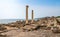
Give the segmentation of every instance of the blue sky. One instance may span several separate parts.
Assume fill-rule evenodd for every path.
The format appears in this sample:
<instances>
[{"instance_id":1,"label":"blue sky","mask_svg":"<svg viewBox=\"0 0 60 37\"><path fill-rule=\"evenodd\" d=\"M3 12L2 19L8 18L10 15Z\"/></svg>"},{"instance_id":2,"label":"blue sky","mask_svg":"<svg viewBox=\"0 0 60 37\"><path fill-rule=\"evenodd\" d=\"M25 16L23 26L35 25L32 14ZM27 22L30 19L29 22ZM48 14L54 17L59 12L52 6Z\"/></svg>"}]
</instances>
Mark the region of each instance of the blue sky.
<instances>
[{"instance_id":1,"label":"blue sky","mask_svg":"<svg viewBox=\"0 0 60 37\"><path fill-rule=\"evenodd\" d=\"M49 16L60 16L60 0L0 0L0 19L25 19L26 9L25 10L26 7L24 6L29 5L29 19L31 19L31 10L34 10L34 18L39 18Z\"/></svg>"}]
</instances>

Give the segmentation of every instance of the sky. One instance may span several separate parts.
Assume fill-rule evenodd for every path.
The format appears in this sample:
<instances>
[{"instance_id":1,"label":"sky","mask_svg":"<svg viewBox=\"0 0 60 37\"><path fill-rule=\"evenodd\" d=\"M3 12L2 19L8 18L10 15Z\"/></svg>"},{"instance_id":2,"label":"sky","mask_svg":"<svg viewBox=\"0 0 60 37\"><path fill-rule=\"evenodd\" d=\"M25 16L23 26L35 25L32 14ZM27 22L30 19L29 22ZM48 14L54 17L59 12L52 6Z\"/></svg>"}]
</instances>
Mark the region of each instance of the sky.
<instances>
[{"instance_id":1,"label":"sky","mask_svg":"<svg viewBox=\"0 0 60 37\"><path fill-rule=\"evenodd\" d=\"M60 16L60 0L0 0L0 19L25 19L26 15L26 5L30 6L29 7L29 14L28 12L29 16L28 14L29 18L30 20L31 18L31 14L33 9L34 11L34 18L39 18L49 16Z\"/></svg>"}]
</instances>

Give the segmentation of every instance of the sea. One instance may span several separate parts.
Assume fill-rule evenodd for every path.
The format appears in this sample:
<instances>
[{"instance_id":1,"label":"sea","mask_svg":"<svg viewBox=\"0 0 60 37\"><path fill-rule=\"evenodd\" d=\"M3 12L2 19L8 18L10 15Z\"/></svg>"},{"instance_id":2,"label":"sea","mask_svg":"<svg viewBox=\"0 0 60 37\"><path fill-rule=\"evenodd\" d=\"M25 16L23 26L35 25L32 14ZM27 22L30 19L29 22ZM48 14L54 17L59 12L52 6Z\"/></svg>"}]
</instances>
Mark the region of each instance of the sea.
<instances>
[{"instance_id":1,"label":"sea","mask_svg":"<svg viewBox=\"0 0 60 37\"><path fill-rule=\"evenodd\" d=\"M25 19L0 19L0 24L6 24L18 21L25 21ZM34 19L37 21L39 19ZM31 20L30 18L29 20Z\"/></svg>"},{"instance_id":2,"label":"sea","mask_svg":"<svg viewBox=\"0 0 60 37\"><path fill-rule=\"evenodd\" d=\"M0 19L0 24L6 24L18 21L23 20L21 19Z\"/></svg>"}]
</instances>

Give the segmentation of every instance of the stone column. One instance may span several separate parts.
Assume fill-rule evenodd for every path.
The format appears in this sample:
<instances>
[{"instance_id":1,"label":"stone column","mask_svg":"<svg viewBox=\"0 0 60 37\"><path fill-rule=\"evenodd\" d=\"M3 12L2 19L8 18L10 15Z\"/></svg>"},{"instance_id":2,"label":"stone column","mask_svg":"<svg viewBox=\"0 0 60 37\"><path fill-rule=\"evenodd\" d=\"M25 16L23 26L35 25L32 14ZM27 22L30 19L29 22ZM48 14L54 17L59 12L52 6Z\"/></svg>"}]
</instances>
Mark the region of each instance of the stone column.
<instances>
[{"instance_id":1,"label":"stone column","mask_svg":"<svg viewBox=\"0 0 60 37\"><path fill-rule=\"evenodd\" d=\"M28 24L28 7L30 6L26 5L26 24Z\"/></svg>"},{"instance_id":2,"label":"stone column","mask_svg":"<svg viewBox=\"0 0 60 37\"><path fill-rule=\"evenodd\" d=\"M31 23L33 23L34 19L34 12L33 14L34 11L32 9L32 19Z\"/></svg>"}]
</instances>

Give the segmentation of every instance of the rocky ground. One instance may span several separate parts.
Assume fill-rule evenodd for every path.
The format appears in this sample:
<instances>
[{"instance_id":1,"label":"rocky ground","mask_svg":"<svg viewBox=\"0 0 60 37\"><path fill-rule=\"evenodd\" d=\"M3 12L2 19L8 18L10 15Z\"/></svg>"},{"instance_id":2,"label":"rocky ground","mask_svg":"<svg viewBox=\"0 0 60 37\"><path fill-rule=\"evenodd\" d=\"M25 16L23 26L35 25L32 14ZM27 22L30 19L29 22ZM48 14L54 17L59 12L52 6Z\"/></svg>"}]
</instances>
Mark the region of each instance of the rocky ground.
<instances>
[{"instance_id":1,"label":"rocky ground","mask_svg":"<svg viewBox=\"0 0 60 37\"><path fill-rule=\"evenodd\" d=\"M7 37L60 37L60 33L53 33L53 32L49 30L45 30L41 29L36 31L37 30L31 31L26 32L28 31L26 31L24 32L19 29L15 30L12 30L1 34L3 35L7 35Z\"/></svg>"},{"instance_id":2,"label":"rocky ground","mask_svg":"<svg viewBox=\"0 0 60 37\"><path fill-rule=\"evenodd\" d=\"M52 30L50 30L48 27L47 28L45 26L43 27L40 26L40 24L30 24L30 25L22 25L22 26L20 26L21 24L20 22L13 23L13 25L10 24L8 24L8 26L7 25L2 25L0 26L0 37L60 37L60 33L53 33ZM60 23L60 22L57 22ZM59 32L60 32L60 29ZM60 24L59 25L60 26ZM39 23L40 23L40 22ZM22 24L23 24L23 23ZM16 24L16 25L15 24ZM18 25L18 26L17 25Z\"/></svg>"}]
</instances>

